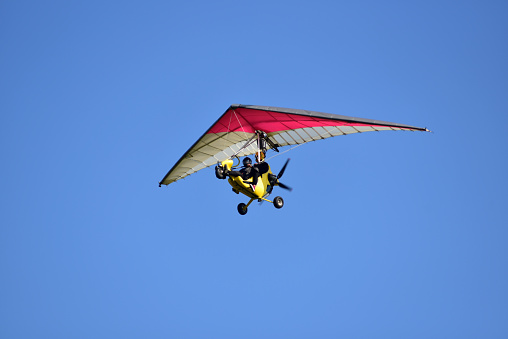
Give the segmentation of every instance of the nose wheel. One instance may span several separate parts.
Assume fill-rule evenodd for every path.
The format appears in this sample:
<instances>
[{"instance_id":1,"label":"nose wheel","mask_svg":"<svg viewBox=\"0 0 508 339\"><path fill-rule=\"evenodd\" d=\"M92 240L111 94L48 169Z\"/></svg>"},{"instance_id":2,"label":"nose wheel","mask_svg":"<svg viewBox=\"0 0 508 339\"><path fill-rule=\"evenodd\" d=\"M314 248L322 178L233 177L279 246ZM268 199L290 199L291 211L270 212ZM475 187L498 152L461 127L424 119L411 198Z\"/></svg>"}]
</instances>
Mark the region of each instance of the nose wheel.
<instances>
[{"instance_id":1,"label":"nose wheel","mask_svg":"<svg viewBox=\"0 0 508 339\"><path fill-rule=\"evenodd\" d=\"M237 209L239 213L239 214L244 215L246 214L248 210L247 209L247 205L243 203L240 203L237 207Z\"/></svg>"}]
</instances>

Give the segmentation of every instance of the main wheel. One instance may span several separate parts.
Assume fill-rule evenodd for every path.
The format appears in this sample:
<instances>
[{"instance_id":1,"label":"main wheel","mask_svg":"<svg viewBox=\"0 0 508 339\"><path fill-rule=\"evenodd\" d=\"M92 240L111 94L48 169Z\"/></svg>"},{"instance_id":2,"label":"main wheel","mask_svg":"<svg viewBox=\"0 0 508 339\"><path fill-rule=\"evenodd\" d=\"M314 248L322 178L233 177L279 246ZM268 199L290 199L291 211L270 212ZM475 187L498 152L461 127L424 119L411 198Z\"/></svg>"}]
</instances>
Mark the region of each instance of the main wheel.
<instances>
[{"instance_id":1,"label":"main wheel","mask_svg":"<svg viewBox=\"0 0 508 339\"><path fill-rule=\"evenodd\" d=\"M246 204L242 203L240 203L237 207L237 209L239 213L239 214L244 215L246 214L248 210L247 209Z\"/></svg>"},{"instance_id":2,"label":"main wheel","mask_svg":"<svg viewBox=\"0 0 508 339\"><path fill-rule=\"evenodd\" d=\"M215 169L215 173L217 178L220 179L225 179L226 177L226 175L224 173L224 168L221 166L216 166Z\"/></svg>"},{"instance_id":3,"label":"main wheel","mask_svg":"<svg viewBox=\"0 0 508 339\"><path fill-rule=\"evenodd\" d=\"M284 203L284 202L282 198L283 197L278 196L274 198L273 203L275 207L275 208L279 209L283 207Z\"/></svg>"}]
</instances>

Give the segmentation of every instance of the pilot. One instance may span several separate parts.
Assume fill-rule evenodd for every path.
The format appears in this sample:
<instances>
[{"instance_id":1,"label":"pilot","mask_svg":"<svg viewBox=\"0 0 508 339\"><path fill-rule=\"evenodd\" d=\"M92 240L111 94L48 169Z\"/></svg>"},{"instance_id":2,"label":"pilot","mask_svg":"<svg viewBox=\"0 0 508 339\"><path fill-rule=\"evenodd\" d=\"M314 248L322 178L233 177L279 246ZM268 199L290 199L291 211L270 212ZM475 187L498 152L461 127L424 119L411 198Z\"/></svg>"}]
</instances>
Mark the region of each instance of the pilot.
<instances>
[{"instance_id":1,"label":"pilot","mask_svg":"<svg viewBox=\"0 0 508 339\"><path fill-rule=\"evenodd\" d=\"M259 173L258 170L253 167L251 158L247 157L243 159L243 165L244 167L239 171L228 171L226 174L231 177L235 177L238 176L242 177L243 180L247 180L251 178L253 178L253 182L247 182L243 181L246 183L255 185L256 182L257 184L257 178L259 177Z\"/></svg>"}]
</instances>

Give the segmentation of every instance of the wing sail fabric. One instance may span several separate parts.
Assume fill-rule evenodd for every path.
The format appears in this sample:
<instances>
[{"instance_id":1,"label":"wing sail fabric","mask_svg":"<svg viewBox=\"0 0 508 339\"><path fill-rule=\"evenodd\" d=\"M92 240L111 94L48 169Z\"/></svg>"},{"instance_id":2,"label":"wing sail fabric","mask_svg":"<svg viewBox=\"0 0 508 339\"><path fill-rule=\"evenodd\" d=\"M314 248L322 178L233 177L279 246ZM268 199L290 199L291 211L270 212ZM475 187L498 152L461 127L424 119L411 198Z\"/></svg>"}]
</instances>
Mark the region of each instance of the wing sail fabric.
<instances>
[{"instance_id":1,"label":"wing sail fabric","mask_svg":"<svg viewBox=\"0 0 508 339\"><path fill-rule=\"evenodd\" d=\"M167 185L202 169L213 165L230 157L239 151L248 140L252 138L257 130L267 133L269 137L281 146L300 144L336 136L372 131L395 130L420 131L429 131L423 128L381 121L343 116L339 115L302 110L284 108L261 106L232 105L180 159L166 175L159 184ZM239 157L254 154L257 150L257 144L253 143L237 154Z\"/></svg>"}]
</instances>

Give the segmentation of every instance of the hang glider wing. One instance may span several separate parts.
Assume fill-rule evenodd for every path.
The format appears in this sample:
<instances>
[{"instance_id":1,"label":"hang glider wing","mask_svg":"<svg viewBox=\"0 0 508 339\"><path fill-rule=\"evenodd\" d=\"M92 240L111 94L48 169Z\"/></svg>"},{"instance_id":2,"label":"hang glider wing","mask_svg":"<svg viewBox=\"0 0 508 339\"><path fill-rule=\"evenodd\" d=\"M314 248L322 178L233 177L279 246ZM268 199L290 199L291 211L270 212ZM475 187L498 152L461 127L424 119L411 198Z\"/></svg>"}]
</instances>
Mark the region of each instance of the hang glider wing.
<instances>
[{"instance_id":1,"label":"hang glider wing","mask_svg":"<svg viewBox=\"0 0 508 339\"><path fill-rule=\"evenodd\" d=\"M388 122L303 110L263 106L241 105L236 104L230 106L226 111L191 147L170 170L159 184L167 185L198 171L222 161L236 154L238 157L254 154L257 150L256 143L244 146L256 135L256 131L263 131L278 146L294 145L342 135L372 131L397 130L416 131L429 131L423 128Z\"/></svg>"}]
</instances>

